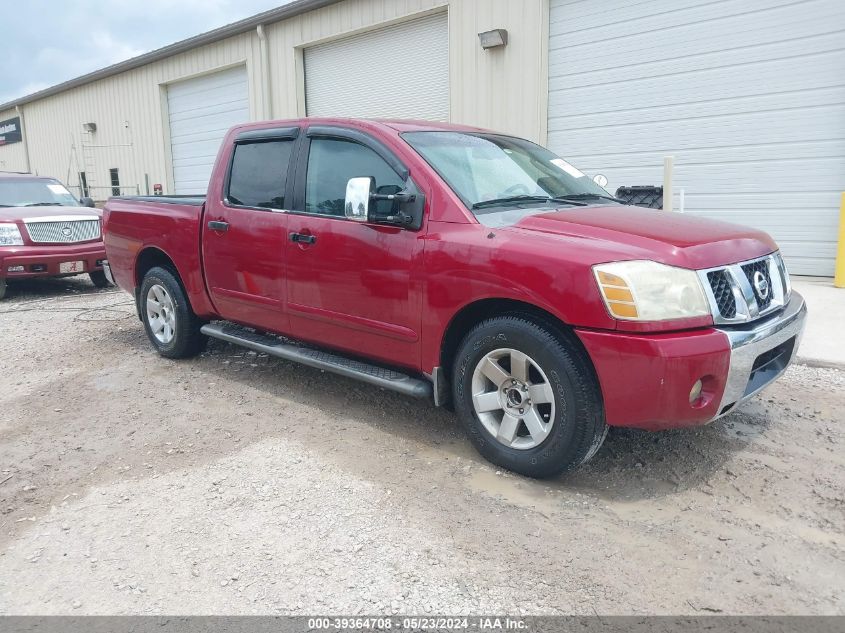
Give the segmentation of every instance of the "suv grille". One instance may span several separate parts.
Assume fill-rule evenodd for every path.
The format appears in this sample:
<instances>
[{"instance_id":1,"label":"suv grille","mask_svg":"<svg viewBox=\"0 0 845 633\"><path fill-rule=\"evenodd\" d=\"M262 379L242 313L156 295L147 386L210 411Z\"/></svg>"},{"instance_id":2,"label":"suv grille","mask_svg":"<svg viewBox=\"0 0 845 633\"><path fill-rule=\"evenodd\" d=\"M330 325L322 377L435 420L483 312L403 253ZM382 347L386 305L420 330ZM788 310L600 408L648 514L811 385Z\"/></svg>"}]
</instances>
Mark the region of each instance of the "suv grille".
<instances>
[{"instance_id":1,"label":"suv grille","mask_svg":"<svg viewBox=\"0 0 845 633\"><path fill-rule=\"evenodd\" d=\"M776 253L765 257L741 263L700 272L700 278L707 289L712 313L717 324L748 322L777 310L789 301L789 291L788 274L780 254Z\"/></svg>"},{"instance_id":2,"label":"suv grille","mask_svg":"<svg viewBox=\"0 0 845 633\"><path fill-rule=\"evenodd\" d=\"M733 319L736 315L736 304L728 274L725 270L717 270L708 272L708 279L710 283L719 313L726 319Z\"/></svg>"},{"instance_id":3,"label":"suv grille","mask_svg":"<svg viewBox=\"0 0 845 633\"><path fill-rule=\"evenodd\" d=\"M59 220L33 221L25 223L32 243L72 243L88 241L99 239L101 234L99 219L85 219L64 221Z\"/></svg>"}]
</instances>

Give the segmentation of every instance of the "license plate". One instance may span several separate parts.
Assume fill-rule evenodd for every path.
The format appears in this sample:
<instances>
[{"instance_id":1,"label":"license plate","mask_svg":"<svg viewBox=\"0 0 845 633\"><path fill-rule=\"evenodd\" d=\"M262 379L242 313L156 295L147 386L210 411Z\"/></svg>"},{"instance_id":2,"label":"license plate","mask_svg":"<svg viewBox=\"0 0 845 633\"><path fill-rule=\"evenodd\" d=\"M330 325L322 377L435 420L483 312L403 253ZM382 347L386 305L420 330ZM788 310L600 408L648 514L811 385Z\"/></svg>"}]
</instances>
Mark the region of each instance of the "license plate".
<instances>
[{"instance_id":1,"label":"license plate","mask_svg":"<svg viewBox=\"0 0 845 633\"><path fill-rule=\"evenodd\" d=\"M59 270L60 274L71 273L79 273L84 272L84 261L75 261L73 262L66 262L60 263Z\"/></svg>"}]
</instances>

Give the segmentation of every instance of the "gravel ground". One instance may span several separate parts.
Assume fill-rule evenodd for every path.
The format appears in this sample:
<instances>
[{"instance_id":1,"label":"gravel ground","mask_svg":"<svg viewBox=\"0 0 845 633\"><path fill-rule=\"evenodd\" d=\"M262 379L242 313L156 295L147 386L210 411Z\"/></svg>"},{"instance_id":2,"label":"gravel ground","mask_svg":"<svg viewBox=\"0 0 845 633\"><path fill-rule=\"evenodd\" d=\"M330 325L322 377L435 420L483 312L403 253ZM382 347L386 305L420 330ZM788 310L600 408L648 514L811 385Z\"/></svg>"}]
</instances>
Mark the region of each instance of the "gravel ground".
<instances>
[{"instance_id":1,"label":"gravel ground","mask_svg":"<svg viewBox=\"0 0 845 633\"><path fill-rule=\"evenodd\" d=\"M540 482L496 470L474 453L449 412L354 382L213 341L204 356L187 362L166 361L153 353L125 293L94 290L84 277L12 287L0 310L0 614L504 613L519 614L845 614L845 436L845 372L796 366L773 388L724 420L700 429L655 434L616 430L590 465L566 478Z\"/></svg>"}]
</instances>

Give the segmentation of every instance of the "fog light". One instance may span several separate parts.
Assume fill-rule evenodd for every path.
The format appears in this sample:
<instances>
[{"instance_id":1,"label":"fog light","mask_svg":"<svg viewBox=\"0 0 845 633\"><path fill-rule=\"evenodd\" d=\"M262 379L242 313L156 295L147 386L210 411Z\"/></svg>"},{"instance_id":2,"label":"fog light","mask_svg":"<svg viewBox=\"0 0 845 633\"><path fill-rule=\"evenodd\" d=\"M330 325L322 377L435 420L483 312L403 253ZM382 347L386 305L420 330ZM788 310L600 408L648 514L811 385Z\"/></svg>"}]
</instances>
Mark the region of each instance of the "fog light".
<instances>
[{"instance_id":1,"label":"fog light","mask_svg":"<svg viewBox=\"0 0 845 633\"><path fill-rule=\"evenodd\" d=\"M9 267L8 268L8 272L13 273L22 272L26 271L24 266L11 266Z\"/></svg>"},{"instance_id":2,"label":"fog light","mask_svg":"<svg viewBox=\"0 0 845 633\"><path fill-rule=\"evenodd\" d=\"M694 404L701 396L703 385L702 380L698 379L694 384L691 389L689 396L689 400L690 404Z\"/></svg>"}]
</instances>

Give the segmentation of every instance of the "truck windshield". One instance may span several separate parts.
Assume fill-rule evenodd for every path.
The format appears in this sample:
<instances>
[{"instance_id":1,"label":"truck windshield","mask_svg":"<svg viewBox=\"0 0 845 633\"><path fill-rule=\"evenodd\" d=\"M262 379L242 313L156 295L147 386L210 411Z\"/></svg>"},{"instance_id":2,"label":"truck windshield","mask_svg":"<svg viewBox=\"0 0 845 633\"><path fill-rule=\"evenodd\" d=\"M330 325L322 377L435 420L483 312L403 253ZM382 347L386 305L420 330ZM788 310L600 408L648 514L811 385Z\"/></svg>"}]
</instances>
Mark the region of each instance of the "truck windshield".
<instances>
[{"instance_id":1,"label":"truck windshield","mask_svg":"<svg viewBox=\"0 0 845 633\"><path fill-rule=\"evenodd\" d=\"M554 200L572 196L581 205L593 198L597 201L608 198L609 194L579 170L543 147L519 138L492 134L438 131L406 132L401 136L434 168L473 213L477 215L502 211L503 207L526 205L558 206L567 200Z\"/></svg>"},{"instance_id":2,"label":"truck windshield","mask_svg":"<svg viewBox=\"0 0 845 633\"><path fill-rule=\"evenodd\" d=\"M58 181L48 180L5 178L0 178L0 207L54 206L80 206L75 197Z\"/></svg>"}]
</instances>

